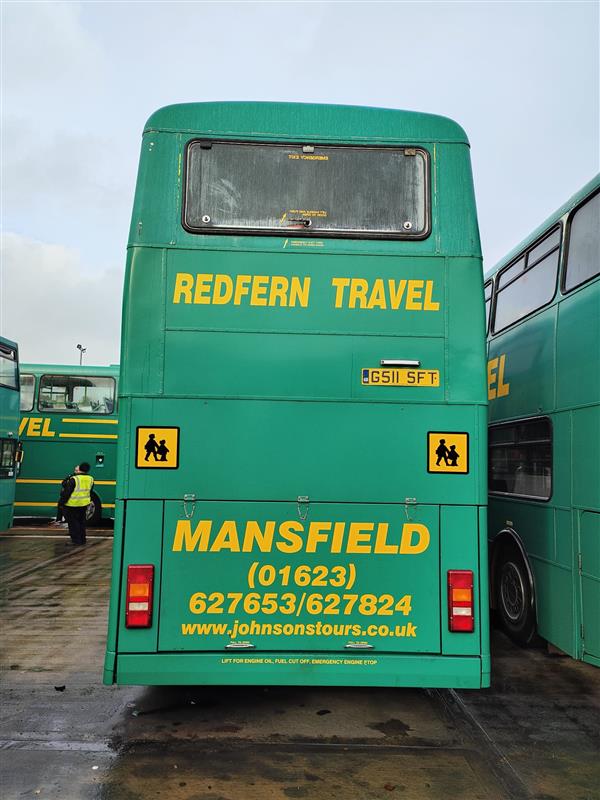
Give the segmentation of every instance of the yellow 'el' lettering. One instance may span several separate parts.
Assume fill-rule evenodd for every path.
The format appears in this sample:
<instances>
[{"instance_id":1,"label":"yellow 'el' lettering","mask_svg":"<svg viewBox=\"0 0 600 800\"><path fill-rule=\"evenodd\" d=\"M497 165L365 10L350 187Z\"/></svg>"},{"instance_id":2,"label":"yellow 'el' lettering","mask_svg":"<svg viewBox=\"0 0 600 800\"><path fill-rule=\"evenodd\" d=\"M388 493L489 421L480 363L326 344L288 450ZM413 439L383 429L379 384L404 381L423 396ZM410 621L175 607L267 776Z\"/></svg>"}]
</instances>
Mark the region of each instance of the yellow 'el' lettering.
<instances>
[{"instance_id":1,"label":"yellow 'el' lettering","mask_svg":"<svg viewBox=\"0 0 600 800\"><path fill-rule=\"evenodd\" d=\"M504 373L506 356L503 354L498 357L488 361L488 400L509 395L510 388L510 384L504 382Z\"/></svg>"},{"instance_id":2,"label":"yellow 'el' lettering","mask_svg":"<svg viewBox=\"0 0 600 800\"><path fill-rule=\"evenodd\" d=\"M498 358L488 360L488 401L496 398L497 393L495 385L497 380L496 371L498 364Z\"/></svg>"},{"instance_id":3,"label":"yellow 'el' lettering","mask_svg":"<svg viewBox=\"0 0 600 800\"><path fill-rule=\"evenodd\" d=\"M503 353L499 358L498 370L497 387L497 397L508 396L510 389L510 383L504 383L504 375L505 361L506 357Z\"/></svg>"},{"instance_id":4,"label":"yellow 'el' lettering","mask_svg":"<svg viewBox=\"0 0 600 800\"><path fill-rule=\"evenodd\" d=\"M42 431L41 432L41 436L46 437L55 437L55 432L50 429L50 425L51 421L50 418L45 418L43 421Z\"/></svg>"},{"instance_id":5,"label":"yellow 'el' lettering","mask_svg":"<svg viewBox=\"0 0 600 800\"><path fill-rule=\"evenodd\" d=\"M41 436L41 426L44 418L30 417L29 422L27 433L28 436Z\"/></svg>"}]
</instances>

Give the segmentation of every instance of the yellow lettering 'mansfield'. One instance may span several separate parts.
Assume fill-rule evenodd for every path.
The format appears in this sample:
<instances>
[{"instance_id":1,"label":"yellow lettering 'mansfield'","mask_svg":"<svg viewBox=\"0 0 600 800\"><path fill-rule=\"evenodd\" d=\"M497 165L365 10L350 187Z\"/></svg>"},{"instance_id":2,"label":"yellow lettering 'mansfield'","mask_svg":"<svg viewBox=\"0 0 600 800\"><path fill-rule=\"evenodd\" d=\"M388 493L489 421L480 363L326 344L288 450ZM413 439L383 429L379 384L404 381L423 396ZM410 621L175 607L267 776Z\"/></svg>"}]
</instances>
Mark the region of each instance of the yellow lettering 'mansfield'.
<instances>
[{"instance_id":1,"label":"yellow lettering 'mansfield'","mask_svg":"<svg viewBox=\"0 0 600 800\"><path fill-rule=\"evenodd\" d=\"M192 534L191 521L186 519L177 521L172 550L177 553L183 550L188 552L196 550L201 551L207 551L212 525L212 521L208 520L200 520Z\"/></svg>"},{"instance_id":2,"label":"yellow lettering 'mansfield'","mask_svg":"<svg viewBox=\"0 0 600 800\"><path fill-rule=\"evenodd\" d=\"M402 554L419 554L427 550L430 542L430 535L427 527L421 524L413 523L411 524L404 524L402 534L399 552Z\"/></svg>"},{"instance_id":3,"label":"yellow lettering 'mansfield'","mask_svg":"<svg viewBox=\"0 0 600 800\"><path fill-rule=\"evenodd\" d=\"M430 543L430 533L425 525L417 523L405 523L400 526L392 527L389 523L313 521L305 524L296 520L285 521L278 523L272 520L261 522L250 520L244 523L226 520L217 525L211 520L200 520L193 530L191 520L177 520L172 547L172 552L219 552L224 551L249 553L254 551L267 552L278 551L289 554L302 552L311 553L327 552L332 553L398 555L416 555L426 552Z\"/></svg>"}]
</instances>

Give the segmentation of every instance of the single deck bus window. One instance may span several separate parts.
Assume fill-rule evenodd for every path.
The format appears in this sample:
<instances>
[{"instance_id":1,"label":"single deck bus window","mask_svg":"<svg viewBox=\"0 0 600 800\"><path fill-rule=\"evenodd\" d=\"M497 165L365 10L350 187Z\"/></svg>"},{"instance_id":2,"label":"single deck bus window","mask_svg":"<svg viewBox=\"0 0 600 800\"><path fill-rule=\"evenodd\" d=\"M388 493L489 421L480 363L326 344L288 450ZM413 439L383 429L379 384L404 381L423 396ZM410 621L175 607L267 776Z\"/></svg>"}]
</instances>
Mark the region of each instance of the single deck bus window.
<instances>
[{"instance_id":1,"label":"single deck bus window","mask_svg":"<svg viewBox=\"0 0 600 800\"><path fill-rule=\"evenodd\" d=\"M20 387L21 391L20 396L20 410L23 412L27 412L33 410L35 387L35 379L34 375L26 374L21 374L20 379Z\"/></svg>"},{"instance_id":2,"label":"single deck bus window","mask_svg":"<svg viewBox=\"0 0 600 800\"><path fill-rule=\"evenodd\" d=\"M600 273L600 194L597 194L577 210L572 219L570 231L565 282L565 290L568 291L582 284Z\"/></svg>"},{"instance_id":3,"label":"single deck bus window","mask_svg":"<svg viewBox=\"0 0 600 800\"><path fill-rule=\"evenodd\" d=\"M555 230L545 239L530 249L527 254L499 274L496 298L493 331L497 333L536 310L548 304L553 298L555 293L560 251L560 238Z\"/></svg>"},{"instance_id":4,"label":"single deck bus window","mask_svg":"<svg viewBox=\"0 0 600 800\"><path fill-rule=\"evenodd\" d=\"M375 237L422 237L427 234L427 153L417 148L373 148L272 145L193 141L188 147L184 222L188 230L205 233L227 231L308 234Z\"/></svg>"},{"instance_id":5,"label":"single deck bus window","mask_svg":"<svg viewBox=\"0 0 600 800\"><path fill-rule=\"evenodd\" d=\"M16 351L12 348L0 346L0 385L12 389L19 389L18 363Z\"/></svg>"},{"instance_id":6,"label":"single deck bus window","mask_svg":"<svg viewBox=\"0 0 600 800\"><path fill-rule=\"evenodd\" d=\"M15 463L16 441L13 439L0 439L0 479L11 478L14 476Z\"/></svg>"},{"instance_id":7,"label":"single deck bus window","mask_svg":"<svg viewBox=\"0 0 600 800\"><path fill-rule=\"evenodd\" d=\"M44 375L40 379L38 407L40 411L49 412L66 412L86 414L112 414L114 410L115 386L115 381L112 377L68 375Z\"/></svg>"},{"instance_id":8,"label":"single deck bus window","mask_svg":"<svg viewBox=\"0 0 600 800\"><path fill-rule=\"evenodd\" d=\"M489 427L489 454L488 475L489 489L491 493L514 495L544 500L549 500L552 490L552 436L550 419L542 418Z\"/></svg>"}]
</instances>

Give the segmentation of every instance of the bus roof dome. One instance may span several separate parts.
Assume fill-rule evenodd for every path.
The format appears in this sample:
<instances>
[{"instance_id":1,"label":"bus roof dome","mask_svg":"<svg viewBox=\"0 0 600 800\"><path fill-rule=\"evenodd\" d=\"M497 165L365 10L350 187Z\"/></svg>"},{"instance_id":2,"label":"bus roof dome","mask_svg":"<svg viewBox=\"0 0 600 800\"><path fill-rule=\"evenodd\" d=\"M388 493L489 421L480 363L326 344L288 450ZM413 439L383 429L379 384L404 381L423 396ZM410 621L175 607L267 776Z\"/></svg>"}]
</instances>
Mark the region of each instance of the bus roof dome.
<instances>
[{"instance_id":1,"label":"bus roof dome","mask_svg":"<svg viewBox=\"0 0 600 800\"><path fill-rule=\"evenodd\" d=\"M245 102L210 102L177 104L163 107L149 117L144 132L159 131L186 132L195 134L280 139L289 137L295 140L300 136L323 142L340 140L361 142L365 140L372 141L402 143L447 142L469 144L467 135L460 125L446 117L418 112L357 106L299 103Z\"/></svg>"}]
</instances>

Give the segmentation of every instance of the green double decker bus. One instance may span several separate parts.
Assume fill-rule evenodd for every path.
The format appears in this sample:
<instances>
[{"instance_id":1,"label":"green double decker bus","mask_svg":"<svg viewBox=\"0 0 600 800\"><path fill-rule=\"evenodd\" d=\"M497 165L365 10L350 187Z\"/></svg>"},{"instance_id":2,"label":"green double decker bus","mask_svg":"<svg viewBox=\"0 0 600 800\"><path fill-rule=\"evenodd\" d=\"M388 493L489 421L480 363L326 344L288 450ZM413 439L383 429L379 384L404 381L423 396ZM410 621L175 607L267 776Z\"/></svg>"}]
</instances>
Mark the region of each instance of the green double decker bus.
<instances>
[{"instance_id":1,"label":"green double decker bus","mask_svg":"<svg viewBox=\"0 0 600 800\"><path fill-rule=\"evenodd\" d=\"M503 626L514 640L527 645L538 635L575 658L600 666L600 176L596 177L509 254L486 277L485 292L489 331L488 392L490 404L489 453L489 520L492 598Z\"/></svg>"},{"instance_id":2,"label":"green double decker bus","mask_svg":"<svg viewBox=\"0 0 600 800\"><path fill-rule=\"evenodd\" d=\"M461 687L489 686L486 504L487 428L483 281L468 139L458 124L438 116L382 109L278 103L206 103L175 105L154 113L145 128L129 239L123 313L118 470L112 584L105 681L126 684L284 684Z\"/></svg>"},{"instance_id":3,"label":"green double decker bus","mask_svg":"<svg viewBox=\"0 0 600 800\"><path fill-rule=\"evenodd\" d=\"M102 519L114 517L116 473L116 454L118 424L116 400L119 366L82 366L39 364L23 364L21 372L21 416L19 432L22 445L22 461L16 491L15 514L24 517L55 517L62 480L72 472L76 464L86 461L90 464L94 482L92 501L87 510L88 524L98 525Z\"/></svg>"},{"instance_id":4,"label":"green double decker bus","mask_svg":"<svg viewBox=\"0 0 600 800\"><path fill-rule=\"evenodd\" d=\"M12 526L17 466L18 433L19 423L19 364L17 344L0 336L0 531L5 531Z\"/></svg>"}]
</instances>

